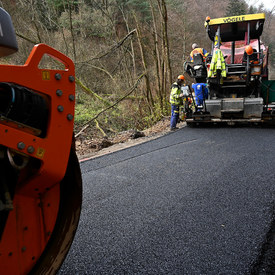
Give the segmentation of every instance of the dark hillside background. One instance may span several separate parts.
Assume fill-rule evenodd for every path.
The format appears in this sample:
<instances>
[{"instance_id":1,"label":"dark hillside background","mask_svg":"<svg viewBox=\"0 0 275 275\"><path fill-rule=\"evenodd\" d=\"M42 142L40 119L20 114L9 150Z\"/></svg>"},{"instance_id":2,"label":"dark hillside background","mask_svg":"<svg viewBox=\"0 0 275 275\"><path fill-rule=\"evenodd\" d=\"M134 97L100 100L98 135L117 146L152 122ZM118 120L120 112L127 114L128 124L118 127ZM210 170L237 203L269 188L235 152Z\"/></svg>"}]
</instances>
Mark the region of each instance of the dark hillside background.
<instances>
[{"instance_id":1,"label":"dark hillside background","mask_svg":"<svg viewBox=\"0 0 275 275\"><path fill-rule=\"evenodd\" d=\"M257 8L250 6L243 0L127 0L1 0L0 5L9 12L12 18L17 35L19 46L19 52L1 61L5 63L18 64L24 64L34 44L39 43L46 43L67 55L74 61L76 68L77 98L75 131L80 139L109 136L128 129L137 129L141 130L150 126L170 112L168 100L171 82L175 80L176 75L183 73L183 62L189 59L191 45L195 42L209 51L211 45L204 28L204 22L207 15L213 18L248 13L265 12L266 18L264 34L262 40L270 49L270 79L275 79L275 24L273 11L267 11L261 6ZM50 58L46 63L57 66ZM187 78L189 85L192 80Z\"/></svg>"}]
</instances>

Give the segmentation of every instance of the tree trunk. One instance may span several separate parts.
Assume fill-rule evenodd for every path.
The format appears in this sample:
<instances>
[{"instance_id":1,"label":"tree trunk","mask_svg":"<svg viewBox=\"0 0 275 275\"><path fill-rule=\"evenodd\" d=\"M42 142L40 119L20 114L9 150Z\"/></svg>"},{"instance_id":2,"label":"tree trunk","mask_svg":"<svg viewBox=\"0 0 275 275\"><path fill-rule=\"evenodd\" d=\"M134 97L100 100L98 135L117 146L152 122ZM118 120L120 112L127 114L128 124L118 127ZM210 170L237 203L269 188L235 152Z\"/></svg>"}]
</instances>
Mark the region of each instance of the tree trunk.
<instances>
[{"instance_id":1,"label":"tree trunk","mask_svg":"<svg viewBox=\"0 0 275 275\"><path fill-rule=\"evenodd\" d=\"M143 66L145 72L144 79L145 77L146 93L146 100L148 104L149 109L151 114L153 114L153 109L154 103L150 85L150 81L149 78L147 65L146 58L144 54L144 50L143 45L141 40L141 36L140 29L136 16L134 14L134 16L136 23L137 37L140 50L141 57Z\"/></svg>"},{"instance_id":2,"label":"tree trunk","mask_svg":"<svg viewBox=\"0 0 275 275\"><path fill-rule=\"evenodd\" d=\"M161 111L163 114L163 91L161 83L161 61L160 57L159 48L158 34L156 20L154 9L153 5L152 0L150 0L151 16L152 14L153 24L153 29L154 47L154 57L156 70L157 86L157 92L158 98L160 105Z\"/></svg>"},{"instance_id":3,"label":"tree trunk","mask_svg":"<svg viewBox=\"0 0 275 275\"><path fill-rule=\"evenodd\" d=\"M163 88L165 92L165 102L168 102L168 97L167 88L167 81L169 84L169 86L172 82L172 74L170 61L170 57L169 42L167 28L168 21L167 10L165 0L156 0L158 1L158 5L162 20L162 43L164 59L164 77L163 84L164 84Z\"/></svg>"},{"instance_id":4,"label":"tree trunk","mask_svg":"<svg viewBox=\"0 0 275 275\"><path fill-rule=\"evenodd\" d=\"M76 53L75 40L73 27L72 18L72 5L71 0L68 0L69 13L70 29L72 40L73 52L74 62L76 62Z\"/></svg>"},{"instance_id":5,"label":"tree trunk","mask_svg":"<svg viewBox=\"0 0 275 275\"><path fill-rule=\"evenodd\" d=\"M132 66L133 70L133 74L131 78L132 83L130 84L133 84L133 79L137 78L136 77L136 65L135 54L133 40L130 41L131 50ZM120 8L121 14L122 12L123 17L127 30L128 34L130 31L129 24L123 9L124 8Z\"/></svg>"}]
</instances>

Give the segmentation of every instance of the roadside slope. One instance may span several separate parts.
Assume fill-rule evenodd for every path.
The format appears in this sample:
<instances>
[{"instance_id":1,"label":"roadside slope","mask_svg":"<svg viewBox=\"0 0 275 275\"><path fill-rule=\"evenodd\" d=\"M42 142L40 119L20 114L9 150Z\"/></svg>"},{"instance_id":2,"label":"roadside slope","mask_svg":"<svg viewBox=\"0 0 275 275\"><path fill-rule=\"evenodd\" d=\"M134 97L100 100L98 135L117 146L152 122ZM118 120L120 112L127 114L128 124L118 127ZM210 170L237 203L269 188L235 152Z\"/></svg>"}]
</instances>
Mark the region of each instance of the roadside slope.
<instances>
[{"instance_id":1,"label":"roadside slope","mask_svg":"<svg viewBox=\"0 0 275 275\"><path fill-rule=\"evenodd\" d=\"M77 155L80 161L82 161L93 158L127 148L159 137L166 134L170 131L170 117L165 117L160 121L150 128L140 132L135 130L131 130L119 133L113 138L105 138L90 140L86 140L76 139L76 147ZM186 126L186 122L180 122L177 126L181 128Z\"/></svg>"}]
</instances>

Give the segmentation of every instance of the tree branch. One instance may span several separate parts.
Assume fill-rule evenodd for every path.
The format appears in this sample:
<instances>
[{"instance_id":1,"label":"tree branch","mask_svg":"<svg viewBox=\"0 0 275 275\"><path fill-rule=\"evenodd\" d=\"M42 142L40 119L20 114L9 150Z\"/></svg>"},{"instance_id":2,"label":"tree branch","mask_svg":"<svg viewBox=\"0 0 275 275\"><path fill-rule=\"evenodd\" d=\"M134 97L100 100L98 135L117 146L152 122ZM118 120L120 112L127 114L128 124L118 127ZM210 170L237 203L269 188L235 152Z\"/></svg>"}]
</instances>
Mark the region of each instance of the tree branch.
<instances>
[{"instance_id":1,"label":"tree branch","mask_svg":"<svg viewBox=\"0 0 275 275\"><path fill-rule=\"evenodd\" d=\"M111 105L110 104L109 102L105 100L96 93L94 92L86 86L77 78L75 80L76 84L80 86L86 93L95 97L103 102L107 105Z\"/></svg>"},{"instance_id":2,"label":"tree branch","mask_svg":"<svg viewBox=\"0 0 275 275\"><path fill-rule=\"evenodd\" d=\"M104 131L100 126L97 120L95 119L96 126L97 130L98 128L99 130L105 138L106 137L107 137L106 133Z\"/></svg>"},{"instance_id":3,"label":"tree branch","mask_svg":"<svg viewBox=\"0 0 275 275\"><path fill-rule=\"evenodd\" d=\"M136 32L136 29L135 29L130 32L122 39L115 45L108 50L107 52L100 54L99 55L95 57L85 61L75 62L75 64L88 62L94 60L100 59L108 55L114 51L116 49L122 46L125 41Z\"/></svg>"},{"instance_id":4,"label":"tree branch","mask_svg":"<svg viewBox=\"0 0 275 275\"><path fill-rule=\"evenodd\" d=\"M115 103L108 107L102 110L90 120L84 125L81 127L83 127L75 136L76 138L82 134L90 125L90 123L97 119L101 114L112 108L118 104L120 102L129 96L137 87L140 81L145 74L144 72L143 74L139 76L135 84L134 84L129 92L115 102Z\"/></svg>"},{"instance_id":5,"label":"tree branch","mask_svg":"<svg viewBox=\"0 0 275 275\"><path fill-rule=\"evenodd\" d=\"M33 39L28 38L23 35L16 32L16 35L21 38L33 44L39 44L39 42L37 41L31 40Z\"/></svg>"}]
</instances>

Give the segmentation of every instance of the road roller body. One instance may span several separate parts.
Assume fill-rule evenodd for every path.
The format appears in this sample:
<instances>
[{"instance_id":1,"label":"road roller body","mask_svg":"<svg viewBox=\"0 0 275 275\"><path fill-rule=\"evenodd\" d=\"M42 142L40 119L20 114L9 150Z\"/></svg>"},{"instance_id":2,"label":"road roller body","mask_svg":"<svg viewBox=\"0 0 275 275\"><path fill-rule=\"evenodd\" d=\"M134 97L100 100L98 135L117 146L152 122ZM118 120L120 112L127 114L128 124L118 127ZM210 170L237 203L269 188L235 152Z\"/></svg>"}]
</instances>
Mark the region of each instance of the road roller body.
<instances>
[{"instance_id":1,"label":"road roller body","mask_svg":"<svg viewBox=\"0 0 275 275\"><path fill-rule=\"evenodd\" d=\"M34 46L25 64L21 66L9 65L0 65L0 230L0 274L55 274L58 270L65 258L75 235L80 215L82 198L82 183L80 169L74 146L74 137L73 133L74 123L75 91L75 71L73 61L58 51L44 44L39 44ZM0 45L0 56L6 56L18 50L15 35L9 15L1 8L0 13L1 32ZM56 62L56 66L45 66L42 61L46 55Z\"/></svg>"}]
</instances>

